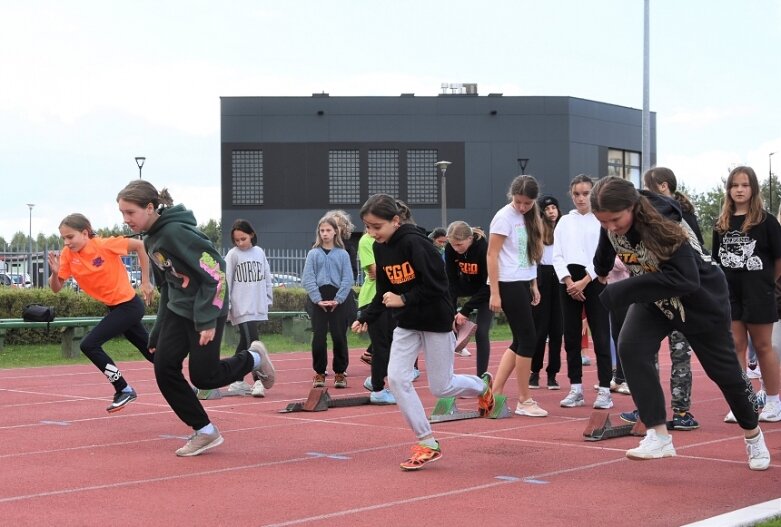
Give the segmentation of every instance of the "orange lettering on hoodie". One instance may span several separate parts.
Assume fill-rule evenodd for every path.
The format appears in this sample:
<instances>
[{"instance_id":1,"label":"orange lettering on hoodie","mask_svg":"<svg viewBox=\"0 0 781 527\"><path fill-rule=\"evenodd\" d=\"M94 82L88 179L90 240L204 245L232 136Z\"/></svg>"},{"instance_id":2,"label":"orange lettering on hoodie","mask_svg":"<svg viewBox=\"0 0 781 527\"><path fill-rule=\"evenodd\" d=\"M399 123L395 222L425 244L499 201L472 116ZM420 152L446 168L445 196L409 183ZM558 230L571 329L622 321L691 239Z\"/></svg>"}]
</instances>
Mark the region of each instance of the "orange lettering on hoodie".
<instances>
[{"instance_id":1,"label":"orange lettering on hoodie","mask_svg":"<svg viewBox=\"0 0 781 527\"><path fill-rule=\"evenodd\" d=\"M415 279L415 272L410 263L408 261L401 264L385 266L384 270L391 284L397 285L408 282Z\"/></svg>"}]
</instances>

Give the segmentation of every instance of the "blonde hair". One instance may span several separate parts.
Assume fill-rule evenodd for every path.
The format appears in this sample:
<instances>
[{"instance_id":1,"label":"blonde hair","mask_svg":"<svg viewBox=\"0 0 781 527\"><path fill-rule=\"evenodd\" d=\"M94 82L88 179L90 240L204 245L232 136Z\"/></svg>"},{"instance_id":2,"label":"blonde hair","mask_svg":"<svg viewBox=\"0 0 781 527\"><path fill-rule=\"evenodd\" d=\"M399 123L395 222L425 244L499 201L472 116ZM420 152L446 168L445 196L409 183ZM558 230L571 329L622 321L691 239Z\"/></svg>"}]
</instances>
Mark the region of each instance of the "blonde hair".
<instances>
[{"instance_id":1,"label":"blonde hair","mask_svg":"<svg viewBox=\"0 0 781 527\"><path fill-rule=\"evenodd\" d=\"M453 221L447 228L447 238L457 241L464 241L468 239L473 239L473 241L486 237L484 231L477 227L472 227L467 223L463 221Z\"/></svg>"},{"instance_id":2,"label":"blonde hair","mask_svg":"<svg viewBox=\"0 0 781 527\"><path fill-rule=\"evenodd\" d=\"M735 214L735 203L730 194L730 189L735 186L734 181L737 175L746 174L752 194L749 203L748 211L741 226L741 232L746 233L753 227L761 223L765 217L758 180L755 172L751 167L745 166L738 166L731 171L726 182L726 194L721 213L714 228L719 234L724 234L730 227L730 217Z\"/></svg>"},{"instance_id":3,"label":"blonde hair","mask_svg":"<svg viewBox=\"0 0 781 527\"><path fill-rule=\"evenodd\" d=\"M326 224L331 225L335 232L334 240L333 241L334 245L340 248L344 248L344 244L337 220L333 215L324 215L318 222L316 230L316 240L312 247L315 248L322 247L323 243L322 237L320 235L319 229L321 225Z\"/></svg>"}]
</instances>

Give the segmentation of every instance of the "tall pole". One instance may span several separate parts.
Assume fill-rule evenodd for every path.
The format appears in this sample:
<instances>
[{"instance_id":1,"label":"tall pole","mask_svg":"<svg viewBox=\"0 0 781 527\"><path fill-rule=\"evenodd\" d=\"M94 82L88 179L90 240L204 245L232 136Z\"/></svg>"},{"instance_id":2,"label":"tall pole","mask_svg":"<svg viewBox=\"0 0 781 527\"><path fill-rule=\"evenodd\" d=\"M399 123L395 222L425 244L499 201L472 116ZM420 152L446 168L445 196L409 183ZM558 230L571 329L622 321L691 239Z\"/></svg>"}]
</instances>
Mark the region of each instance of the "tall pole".
<instances>
[{"instance_id":1,"label":"tall pole","mask_svg":"<svg viewBox=\"0 0 781 527\"><path fill-rule=\"evenodd\" d=\"M650 0L644 0L644 32L643 55L643 98L642 121L642 141L641 164L641 177L650 167L651 142L650 133L650 91L649 87L650 67L649 51L650 5Z\"/></svg>"},{"instance_id":2,"label":"tall pole","mask_svg":"<svg viewBox=\"0 0 781 527\"><path fill-rule=\"evenodd\" d=\"M139 170L139 179L142 179L142 169L144 165L145 161L145 157L138 156L134 158L136 162Z\"/></svg>"},{"instance_id":3,"label":"tall pole","mask_svg":"<svg viewBox=\"0 0 781 527\"><path fill-rule=\"evenodd\" d=\"M773 204L773 199L772 180L773 176L772 169L772 157L776 152L770 152L768 158L769 156L769 178L768 182L769 192L769 212L774 215Z\"/></svg>"},{"instance_id":4,"label":"tall pole","mask_svg":"<svg viewBox=\"0 0 781 527\"><path fill-rule=\"evenodd\" d=\"M35 204L29 203L27 205L29 209L29 229L28 262L27 273L25 274L30 274L32 280L33 273L32 272L32 235L31 220L32 210ZM25 277L26 276L22 275L21 284L23 288L25 285Z\"/></svg>"},{"instance_id":5,"label":"tall pole","mask_svg":"<svg viewBox=\"0 0 781 527\"><path fill-rule=\"evenodd\" d=\"M446 192L446 171L451 162L442 160L435 163L435 166L440 170L441 174L441 227L447 228L447 215Z\"/></svg>"}]
</instances>

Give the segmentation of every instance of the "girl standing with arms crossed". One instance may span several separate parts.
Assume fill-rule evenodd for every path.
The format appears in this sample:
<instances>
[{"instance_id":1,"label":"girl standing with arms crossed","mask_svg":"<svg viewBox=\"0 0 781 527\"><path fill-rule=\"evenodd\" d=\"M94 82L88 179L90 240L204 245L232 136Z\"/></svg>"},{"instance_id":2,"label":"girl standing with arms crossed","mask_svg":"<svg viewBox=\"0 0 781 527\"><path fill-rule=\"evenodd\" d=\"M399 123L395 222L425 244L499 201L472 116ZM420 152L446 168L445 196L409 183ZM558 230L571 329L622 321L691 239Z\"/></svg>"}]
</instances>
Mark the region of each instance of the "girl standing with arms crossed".
<instances>
[{"instance_id":1,"label":"girl standing with arms crossed","mask_svg":"<svg viewBox=\"0 0 781 527\"><path fill-rule=\"evenodd\" d=\"M597 409L610 409L613 405L610 388L613 373L610 349L610 325L608 312L598 298L604 286L596 280L593 261L600 234L600 223L592 212L589 199L593 186L593 181L589 176L582 174L575 177L570 183L570 193L575 209L561 218L554 232L553 264L561 285L560 294L563 317L563 327L570 392L560 403L560 407L579 407L585 404L582 379L583 370L581 337L584 329L582 315L584 311L592 337L597 364L598 384L598 393L593 407Z\"/></svg>"},{"instance_id":2,"label":"girl standing with arms crossed","mask_svg":"<svg viewBox=\"0 0 781 527\"><path fill-rule=\"evenodd\" d=\"M119 335L124 335L150 363L154 359L148 348L148 333L142 323L144 304L130 285L125 265L120 257L133 252L137 253L142 276L141 290L147 304L151 302L153 289L149 277L149 261L141 241L133 238L115 237L103 238L96 236L88 219L82 214L74 213L65 217L58 227L65 246L59 256L53 252L48 253L48 262L51 272L48 283L55 293L59 292L68 278L73 277L85 293L108 306L109 313L85 336L80 345L81 350L112 384L115 391L112 403L105 409L110 413L117 412L137 398L136 392L127 382L115 363L102 347L106 342Z\"/></svg>"},{"instance_id":3,"label":"girl standing with arms crossed","mask_svg":"<svg viewBox=\"0 0 781 527\"><path fill-rule=\"evenodd\" d=\"M270 268L264 250L258 246L258 237L253 227L247 220L237 219L232 226L231 235L234 246L226 255L226 275L230 297L230 308L227 320L239 330L239 340L235 354L247 349L253 342L259 340L259 321L267 321L269 309L273 302L273 292ZM261 379L253 375L254 384L250 387L240 380L230 386L235 391L248 392L255 397L264 397L265 389Z\"/></svg>"},{"instance_id":4,"label":"girl standing with arms crossed","mask_svg":"<svg viewBox=\"0 0 781 527\"><path fill-rule=\"evenodd\" d=\"M347 339L346 335L349 325L349 319L355 306L352 288L353 278L349 255L343 246L343 241L336 218L332 215L319 219L314 247L308 252L302 276L302 284L307 293L313 332L312 343L313 368L315 372L313 387L324 387L327 364L327 336L330 332L333 344L333 352L334 388L346 388L347 384L345 375L349 362Z\"/></svg>"},{"instance_id":5,"label":"girl standing with arms crossed","mask_svg":"<svg viewBox=\"0 0 781 527\"><path fill-rule=\"evenodd\" d=\"M444 250L445 263L451 298L455 307L458 297L470 297L455 316L455 323L457 327L462 325L469 320L470 315L473 311L477 311L475 338L477 355L476 360L477 376L481 375L487 371L490 357L490 344L489 335L493 314L489 307L490 290L488 286L487 254L488 244L485 234L481 229L471 227L466 222L457 221L450 224L447 229L447 243Z\"/></svg>"},{"instance_id":6,"label":"girl standing with arms crossed","mask_svg":"<svg viewBox=\"0 0 781 527\"><path fill-rule=\"evenodd\" d=\"M134 180L118 193L117 202L124 221L133 232L143 233L145 247L153 262L156 281L160 290L160 304L155 325L149 339L149 350L155 354L154 366L157 383L162 394L177 416L195 431L185 445L176 451L177 456L196 456L223 443L223 437L212 423L194 392L183 376L183 361L189 354L189 372L191 381L197 388L212 389L227 385L253 371L257 373L266 388L271 388L275 379L274 368L262 343L256 340L250 347L227 359L220 359L220 345L228 308L228 292L225 276L225 263L208 238L198 230L195 216L181 204L174 206L167 188L159 192L147 180Z\"/></svg>"},{"instance_id":7,"label":"girl standing with arms crossed","mask_svg":"<svg viewBox=\"0 0 781 527\"><path fill-rule=\"evenodd\" d=\"M543 257L541 222L536 204L539 191L538 183L532 176L520 175L512 181L508 194L510 202L496 213L491 223L487 257L488 278L490 290L489 307L494 312L504 311L513 336L513 341L502 357L497 373L495 388L496 393L502 393L510 374L515 370L518 389L518 402L515 412L518 416L543 417L549 415L531 397L528 383L536 338L531 306L540 303L540 294L537 285L537 274L536 263Z\"/></svg>"},{"instance_id":8,"label":"girl standing with arms crossed","mask_svg":"<svg viewBox=\"0 0 781 527\"><path fill-rule=\"evenodd\" d=\"M660 343L674 329L685 334L706 373L720 388L744 433L750 469L766 470L770 463L770 455L758 426L756 396L738 361L730 334L728 292L724 274L689 243L689 235L680 224L680 211L675 201L657 195L658 200L667 202L667 208L673 218L666 218L626 180L616 177L605 177L596 184L590 198L592 209L603 227L594 263L599 280L604 283L617 255L630 270L630 278L606 285L599 299L611 309L628 309L618 337L618 351L640 418L647 428L647 434L637 447L626 452L627 458L639 460L676 456L666 425L665 401L655 364Z\"/></svg>"},{"instance_id":9,"label":"girl standing with arms crossed","mask_svg":"<svg viewBox=\"0 0 781 527\"><path fill-rule=\"evenodd\" d=\"M775 217L763 210L758 180L752 167L740 166L732 170L726 182L726 195L721 214L713 231L713 254L727 278L732 318L731 328L738 358L745 372L747 342L749 335L755 347L767 395L766 403L759 417L761 421L781 421L781 403L779 399L779 360L772 348L771 338L773 323L778 320L775 301L775 282L781 275L781 227ZM731 413L724 419L728 422L735 422L735 415Z\"/></svg>"},{"instance_id":10,"label":"girl standing with arms crossed","mask_svg":"<svg viewBox=\"0 0 781 527\"><path fill-rule=\"evenodd\" d=\"M375 239L374 250L376 267L377 291L372 303L360 313L352 328L356 332L364 332L386 309L390 309L398 325L393 333L388 371L388 382L402 414L418 439L410 458L400 464L402 470L413 471L441 458L442 452L439 444L435 439L423 406L412 384L415 360L420 352L424 352L430 389L435 397L453 397L457 396L478 397L481 414L491 413L494 404L490 373L481 377L453 374L455 339L453 331L454 310L448 292L445 270L439 253L423 233L412 223L407 206L384 193L370 196L359 212L369 235Z\"/></svg>"}]
</instances>

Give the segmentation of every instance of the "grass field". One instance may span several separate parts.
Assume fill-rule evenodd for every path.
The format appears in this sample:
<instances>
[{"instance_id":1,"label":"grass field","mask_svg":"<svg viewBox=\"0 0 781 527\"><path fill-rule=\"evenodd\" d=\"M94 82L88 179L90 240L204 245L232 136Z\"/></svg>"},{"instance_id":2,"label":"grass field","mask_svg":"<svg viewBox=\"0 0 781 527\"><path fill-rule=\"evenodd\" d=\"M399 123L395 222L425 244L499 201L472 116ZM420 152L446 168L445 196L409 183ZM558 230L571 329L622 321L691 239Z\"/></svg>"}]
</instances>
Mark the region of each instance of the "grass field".
<instances>
[{"instance_id":1,"label":"grass field","mask_svg":"<svg viewBox=\"0 0 781 527\"><path fill-rule=\"evenodd\" d=\"M89 363L88 359L82 355L74 359L62 358L60 344L46 344L44 345L6 345L0 353L0 368L28 367L71 364ZM260 338L271 352L305 351L310 349L308 342L302 343L280 334L267 334ZM116 361L144 360L131 344L123 338L117 338L107 343L104 348L109 355ZM511 336L508 325L503 324L495 324L491 331L491 340L510 340ZM368 337L348 333L349 348L365 348L369 342ZM223 343L222 350L224 355L228 356L233 354L236 349Z\"/></svg>"}]
</instances>

